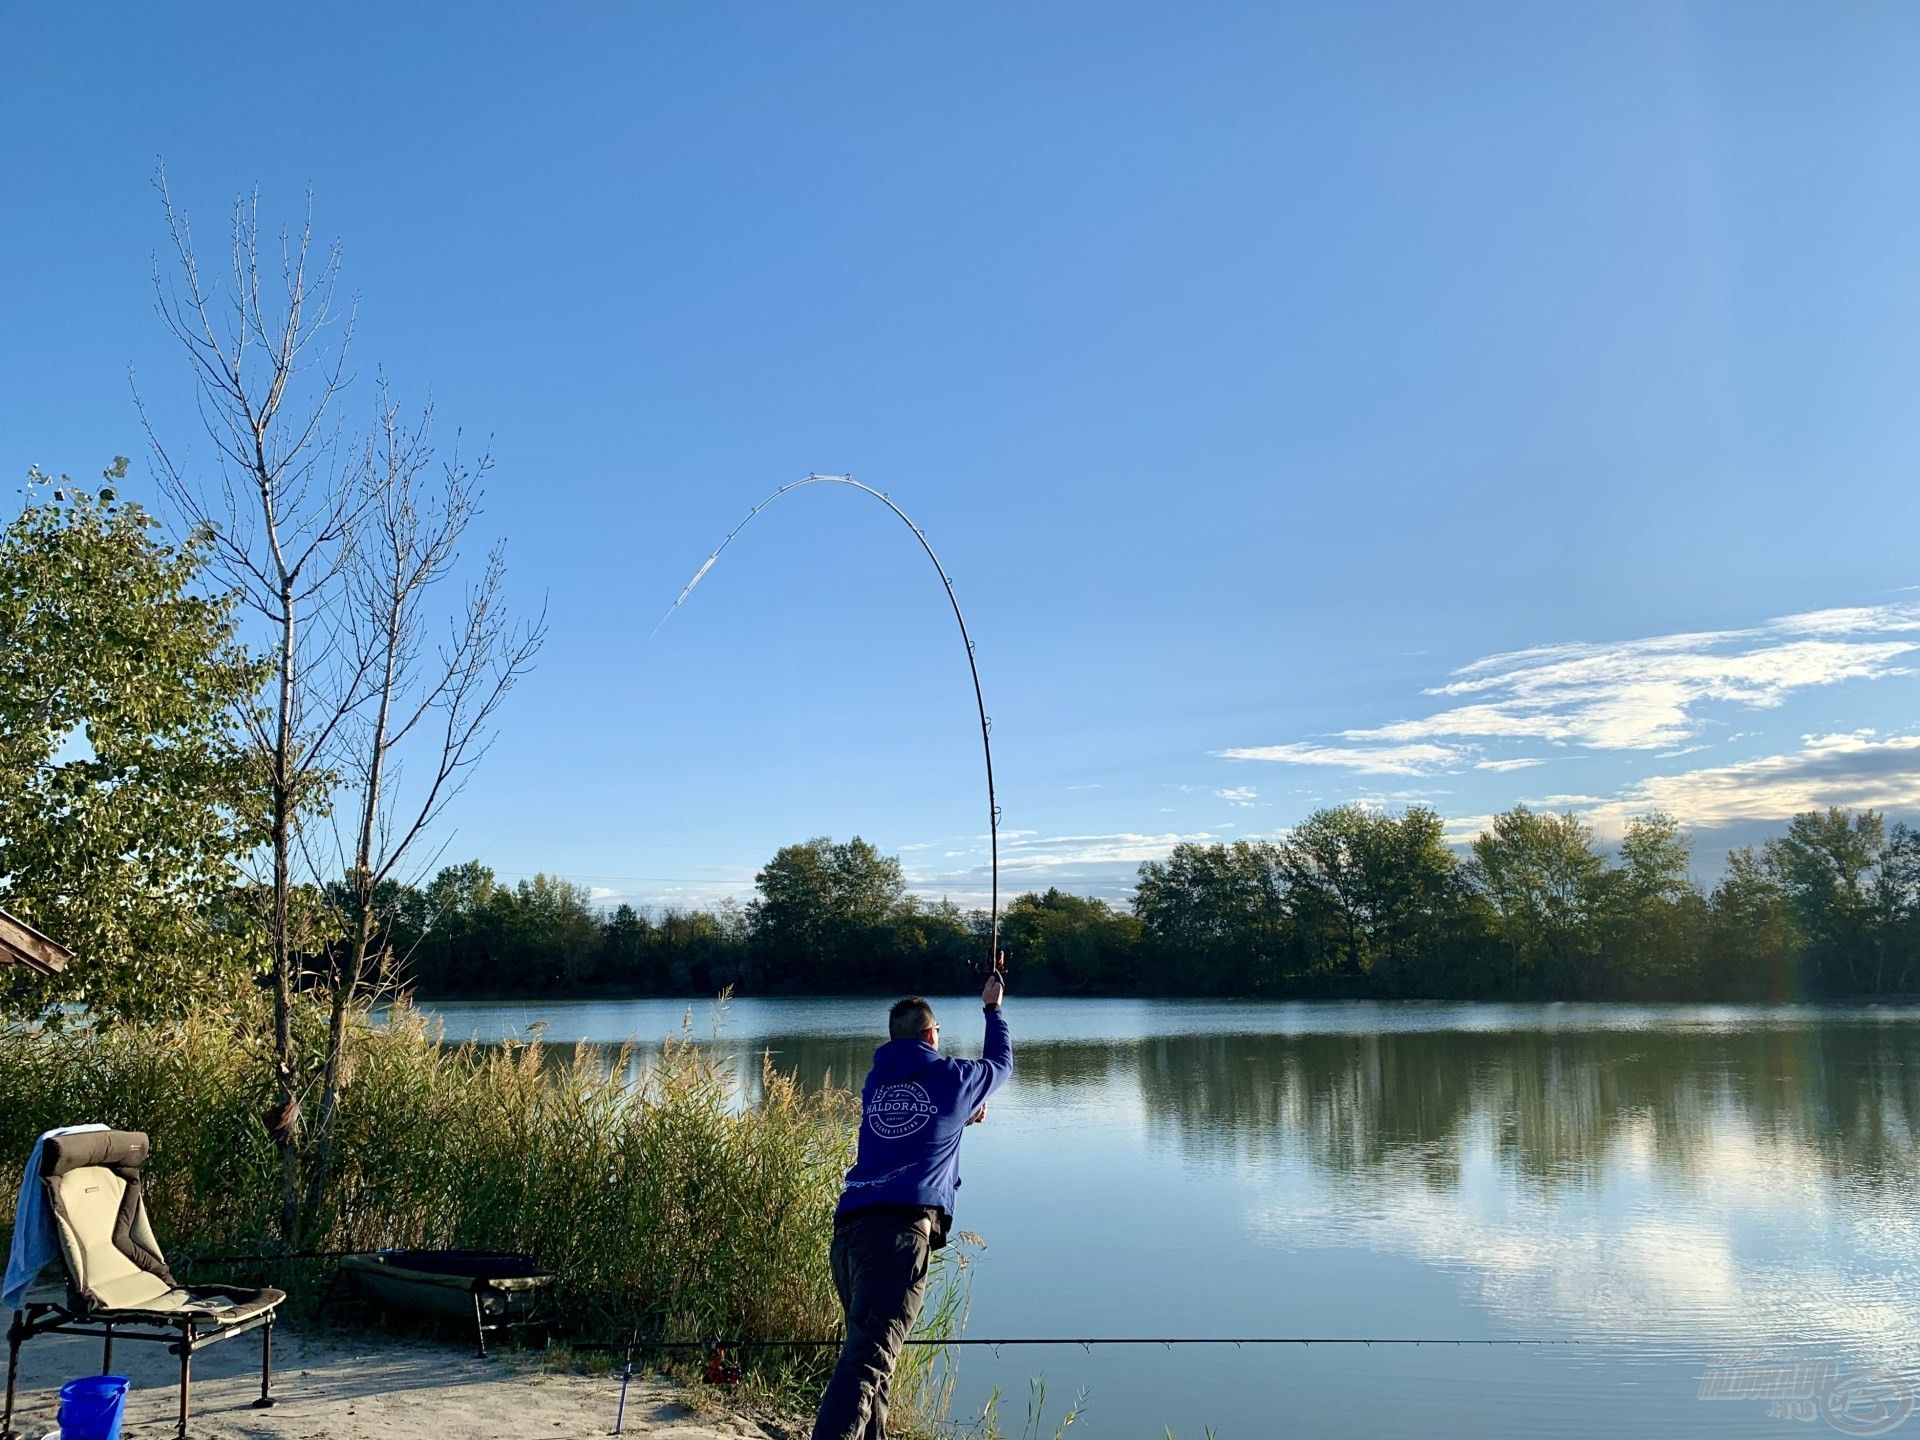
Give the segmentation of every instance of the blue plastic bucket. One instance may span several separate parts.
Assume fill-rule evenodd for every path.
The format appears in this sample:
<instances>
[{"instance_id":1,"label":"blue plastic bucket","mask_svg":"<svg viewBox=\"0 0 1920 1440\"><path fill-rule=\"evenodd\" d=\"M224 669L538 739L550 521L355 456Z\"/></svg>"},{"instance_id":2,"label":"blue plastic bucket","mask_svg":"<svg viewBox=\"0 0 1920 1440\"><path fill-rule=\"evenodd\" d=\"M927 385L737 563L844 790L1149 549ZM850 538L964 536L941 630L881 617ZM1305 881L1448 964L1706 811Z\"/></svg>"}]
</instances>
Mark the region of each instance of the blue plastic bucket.
<instances>
[{"instance_id":1,"label":"blue plastic bucket","mask_svg":"<svg viewBox=\"0 0 1920 1440\"><path fill-rule=\"evenodd\" d=\"M125 1400L131 1383L126 1377L99 1374L71 1381L61 1387L58 1421L61 1440L120 1440Z\"/></svg>"}]
</instances>

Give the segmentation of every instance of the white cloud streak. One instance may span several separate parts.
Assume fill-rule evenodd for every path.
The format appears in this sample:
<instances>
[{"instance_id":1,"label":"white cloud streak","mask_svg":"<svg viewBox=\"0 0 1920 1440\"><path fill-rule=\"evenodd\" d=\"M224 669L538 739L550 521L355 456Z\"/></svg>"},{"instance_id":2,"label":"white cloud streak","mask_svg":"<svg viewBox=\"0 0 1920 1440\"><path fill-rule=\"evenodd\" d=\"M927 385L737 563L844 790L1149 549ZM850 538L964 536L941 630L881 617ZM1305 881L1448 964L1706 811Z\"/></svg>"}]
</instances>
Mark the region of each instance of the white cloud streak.
<instances>
[{"instance_id":1,"label":"white cloud streak","mask_svg":"<svg viewBox=\"0 0 1920 1440\"><path fill-rule=\"evenodd\" d=\"M1427 774L1456 765L1464 756L1458 748L1431 744L1360 747L1341 747L1299 742L1285 744L1231 748L1213 752L1217 758L1345 768L1362 774L1411 776Z\"/></svg>"},{"instance_id":2,"label":"white cloud streak","mask_svg":"<svg viewBox=\"0 0 1920 1440\"><path fill-rule=\"evenodd\" d=\"M1028 830L1011 839L1003 834L1000 855L1002 901L1021 890L1055 886L1118 901L1130 894L1140 862L1163 859L1178 843L1214 843L1234 837L1208 831L1190 832L1037 835ZM930 898L946 896L961 904L985 904L988 892L984 847L964 852L949 852L944 858L974 860L973 864L953 870L909 872L908 881L912 892Z\"/></svg>"},{"instance_id":3,"label":"white cloud streak","mask_svg":"<svg viewBox=\"0 0 1920 1440\"><path fill-rule=\"evenodd\" d=\"M1806 736L1797 751L1640 780L1611 796L1560 793L1526 797L1522 802L1538 810L1573 811L1589 824L1602 841L1618 840L1632 817L1664 810L1689 827L1706 830L1754 823L1777 825L1804 811L1836 806L1911 816L1920 814L1920 734L1881 737L1869 729L1845 733ZM1445 822L1446 839L1455 844L1466 844L1493 824L1491 813L1450 817Z\"/></svg>"},{"instance_id":4,"label":"white cloud streak","mask_svg":"<svg viewBox=\"0 0 1920 1440\"><path fill-rule=\"evenodd\" d=\"M1701 710L1712 704L1759 710L1776 709L1798 690L1913 673L1903 661L1920 649L1920 605L1896 604L1803 612L1742 629L1677 633L1618 642L1557 644L1492 655L1466 665L1425 694L1454 702L1425 715L1375 726L1341 730L1327 740L1229 748L1212 753L1219 758L1335 768L1370 775L1423 775L1473 769L1500 772L1542 763L1540 757L1481 758L1488 743L1528 741L1612 751L1673 750L1695 739L1706 722Z\"/></svg>"},{"instance_id":5,"label":"white cloud streak","mask_svg":"<svg viewBox=\"0 0 1920 1440\"><path fill-rule=\"evenodd\" d=\"M1748 629L1674 634L1621 642L1548 646L1486 657L1456 671L1453 680L1426 693L1471 701L1424 717L1341 732L1341 739L1399 744L1416 741L1528 738L1602 749L1655 749L1681 745L1699 733L1699 707L1717 702L1754 709L1774 709L1796 690L1909 673L1898 661L1920 648L1920 606L1894 605L1829 609L1782 617Z\"/></svg>"},{"instance_id":6,"label":"white cloud streak","mask_svg":"<svg viewBox=\"0 0 1920 1440\"><path fill-rule=\"evenodd\" d=\"M1619 834L1629 816L1661 809L1696 827L1715 827L1750 821L1779 821L1808 810L1836 806L1873 809L1910 814L1920 810L1920 735L1878 737L1871 731L1806 737L1800 751L1646 779L1584 813L1600 834Z\"/></svg>"}]
</instances>

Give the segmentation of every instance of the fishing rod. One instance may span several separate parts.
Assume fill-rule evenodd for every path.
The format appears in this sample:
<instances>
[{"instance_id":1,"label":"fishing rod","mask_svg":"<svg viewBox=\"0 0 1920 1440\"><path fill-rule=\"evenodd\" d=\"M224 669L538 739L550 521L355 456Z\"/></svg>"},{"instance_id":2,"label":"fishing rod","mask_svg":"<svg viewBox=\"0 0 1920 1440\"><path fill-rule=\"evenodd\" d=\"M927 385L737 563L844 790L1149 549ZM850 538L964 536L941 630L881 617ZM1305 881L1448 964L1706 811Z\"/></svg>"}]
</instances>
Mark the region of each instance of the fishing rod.
<instances>
[{"instance_id":1,"label":"fishing rod","mask_svg":"<svg viewBox=\"0 0 1920 1440\"><path fill-rule=\"evenodd\" d=\"M178 1269L190 1269L198 1265L257 1264L319 1260L332 1260L376 1254L378 1250L362 1248L355 1250L302 1250L222 1255L188 1256L178 1264Z\"/></svg>"},{"instance_id":2,"label":"fishing rod","mask_svg":"<svg viewBox=\"0 0 1920 1440\"><path fill-rule=\"evenodd\" d=\"M650 641L695 590L730 544L757 516L788 493L815 484L840 484L870 496L887 507L912 533L938 572L965 646L976 703L983 747L990 826L991 885L990 940L985 969L990 975L999 965L999 884L998 825L1001 813L996 797L990 734L992 722L986 710L975 650L952 579L923 531L888 494L846 475L812 474L784 484L753 507L705 560L655 626Z\"/></svg>"}]
</instances>

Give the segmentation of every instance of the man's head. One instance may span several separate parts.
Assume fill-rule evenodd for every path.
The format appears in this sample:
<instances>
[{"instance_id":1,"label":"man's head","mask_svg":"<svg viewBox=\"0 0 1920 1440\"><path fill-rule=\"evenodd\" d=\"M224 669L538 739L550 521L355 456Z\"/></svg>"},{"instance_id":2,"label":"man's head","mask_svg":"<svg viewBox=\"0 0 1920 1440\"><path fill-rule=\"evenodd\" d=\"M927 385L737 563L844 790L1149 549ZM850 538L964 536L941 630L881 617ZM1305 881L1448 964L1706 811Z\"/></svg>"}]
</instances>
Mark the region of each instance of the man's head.
<instances>
[{"instance_id":1,"label":"man's head","mask_svg":"<svg viewBox=\"0 0 1920 1440\"><path fill-rule=\"evenodd\" d=\"M932 1046L938 1047L938 1024L931 1006L925 999L917 996L909 996L898 1001L891 1007L889 1020L890 1038L894 1040L919 1039Z\"/></svg>"}]
</instances>

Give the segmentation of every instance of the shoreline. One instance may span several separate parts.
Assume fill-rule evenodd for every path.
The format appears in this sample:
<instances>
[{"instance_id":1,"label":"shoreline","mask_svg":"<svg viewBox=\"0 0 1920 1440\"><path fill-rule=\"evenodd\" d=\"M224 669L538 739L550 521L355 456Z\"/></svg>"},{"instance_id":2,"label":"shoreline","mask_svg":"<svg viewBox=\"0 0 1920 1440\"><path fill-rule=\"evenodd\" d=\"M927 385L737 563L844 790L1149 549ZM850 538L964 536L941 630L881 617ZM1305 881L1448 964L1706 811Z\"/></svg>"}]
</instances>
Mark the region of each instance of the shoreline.
<instances>
[{"instance_id":1,"label":"shoreline","mask_svg":"<svg viewBox=\"0 0 1920 1440\"><path fill-rule=\"evenodd\" d=\"M1304 995L1181 993L1075 993L1056 991L1021 991L1020 999L1084 1002L1151 1002L1326 1006L1368 1004L1390 1007L1508 1008L1517 1006L1624 1007L1775 1009L1788 1005L1824 1009L1907 1008L1920 1006L1920 993L1763 998L1587 997L1437 997L1316 994ZM690 994L585 989L559 992L471 992L436 994L407 991L404 998L416 1008L474 1003L499 1004L664 1002L690 1006L713 1005L720 998L712 993ZM728 1001L865 1001L898 999L894 990L733 992ZM925 995L936 1001L971 998L971 992L925 990Z\"/></svg>"},{"instance_id":2,"label":"shoreline","mask_svg":"<svg viewBox=\"0 0 1920 1440\"><path fill-rule=\"evenodd\" d=\"M455 1343L375 1328L349 1331L304 1324L282 1324L274 1333L274 1407L253 1409L259 1390L260 1339L254 1334L212 1347L194 1358L190 1434L194 1440L406 1440L430 1434L436 1440L586 1440L611 1432L621 1391L618 1371L595 1374L553 1367L541 1352L505 1350L483 1361ZM623 1433L655 1440L768 1440L768 1432L742 1416L700 1411L684 1388L658 1375L636 1371L628 1394ZM70 1379L99 1372L99 1341L55 1335L37 1338L21 1348L16 1429L24 1440L37 1440L55 1430L58 1387ZM177 1363L163 1344L122 1341L114 1347L115 1372L132 1380L125 1417L126 1436L171 1440L177 1415Z\"/></svg>"}]
</instances>

